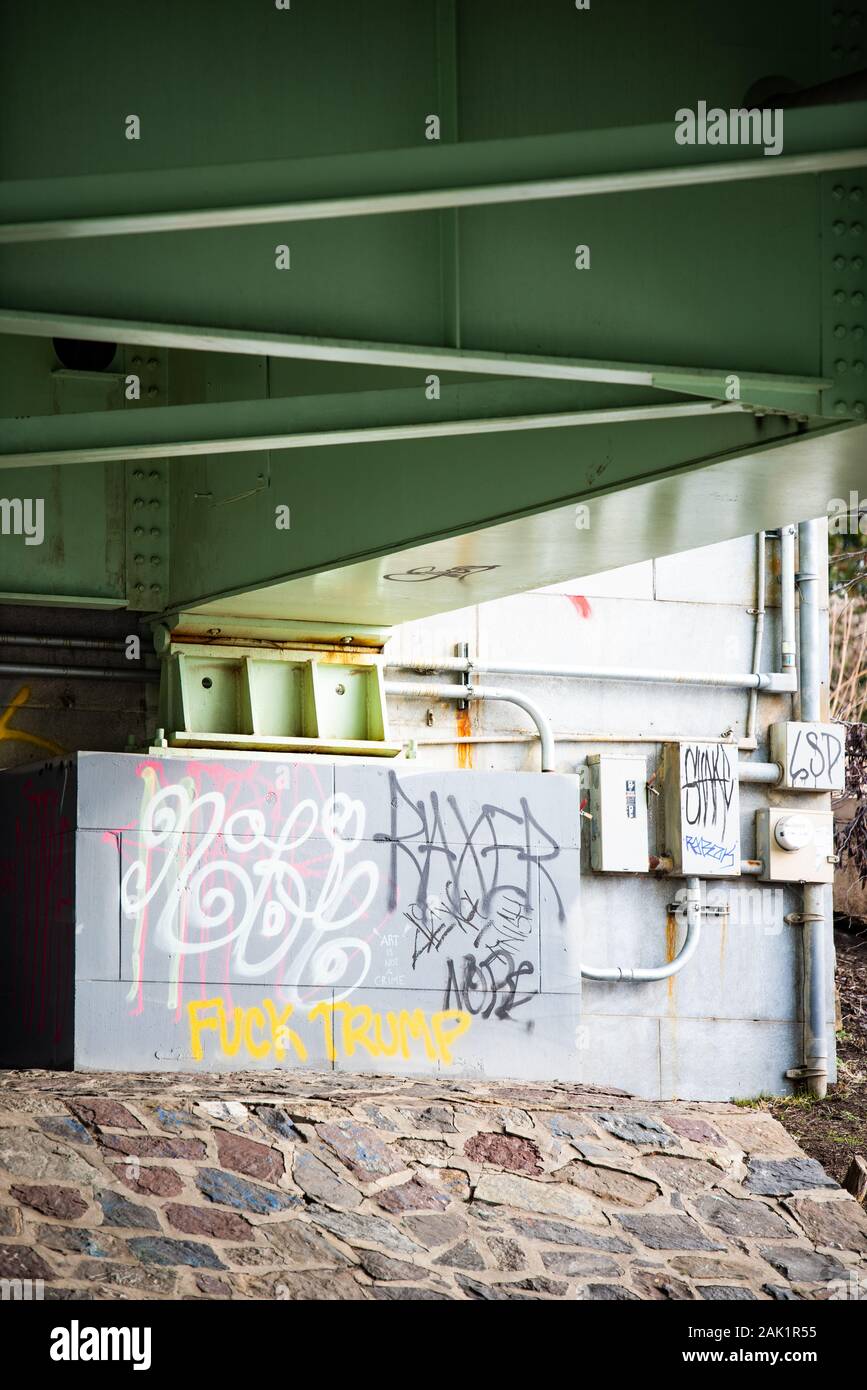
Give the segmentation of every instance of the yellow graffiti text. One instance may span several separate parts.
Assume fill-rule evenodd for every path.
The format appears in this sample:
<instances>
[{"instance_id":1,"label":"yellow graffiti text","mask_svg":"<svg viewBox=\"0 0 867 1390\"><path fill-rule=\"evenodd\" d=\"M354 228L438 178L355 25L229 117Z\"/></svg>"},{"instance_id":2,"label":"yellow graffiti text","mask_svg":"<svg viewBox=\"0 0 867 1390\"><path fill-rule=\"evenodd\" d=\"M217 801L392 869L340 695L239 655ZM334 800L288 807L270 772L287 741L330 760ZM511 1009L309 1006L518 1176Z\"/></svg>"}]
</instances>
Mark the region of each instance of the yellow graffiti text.
<instances>
[{"instance_id":1,"label":"yellow graffiti text","mask_svg":"<svg viewBox=\"0 0 867 1390\"><path fill-rule=\"evenodd\" d=\"M470 1027L471 1015L465 1011L447 1010L433 1013L429 1020L421 1009L387 1012L383 1024L383 1014L375 1013L368 1005L353 1005L344 1001L335 1004L319 1003L310 1010L308 1016L311 1021L318 1018L323 1019L326 1053L330 1061L341 1055L350 1058L362 1047L372 1058L400 1056L406 1060L410 1058L410 1039L421 1043L428 1060L451 1065L453 1058L450 1044ZM335 1015L340 1017L339 1029L334 1022Z\"/></svg>"},{"instance_id":2,"label":"yellow graffiti text","mask_svg":"<svg viewBox=\"0 0 867 1390\"><path fill-rule=\"evenodd\" d=\"M190 1026L191 1051L194 1060L202 1060L204 1056L202 1033L208 1029L218 1034L220 1050L226 1057L235 1057L242 1048L246 1055L255 1059L261 1059L273 1053L275 1060L284 1060L288 1046L294 1050L299 1060L304 1061L307 1057L306 1046L298 1035L286 1022L293 1012L293 1005L286 1005L279 1013L270 999L262 1000L262 1008L256 1006L246 1009L237 1006L232 1009L231 1029L223 999L219 998L190 1001L187 1007Z\"/></svg>"},{"instance_id":3,"label":"yellow graffiti text","mask_svg":"<svg viewBox=\"0 0 867 1390\"><path fill-rule=\"evenodd\" d=\"M28 686L22 686L11 700L0 718L0 742L24 742L54 755L60 754L64 751L60 745L43 737L10 727L13 716L26 705L32 692Z\"/></svg>"},{"instance_id":4,"label":"yellow graffiti text","mask_svg":"<svg viewBox=\"0 0 867 1390\"><path fill-rule=\"evenodd\" d=\"M366 1005L353 1005L345 1001L334 1004L319 1002L306 1013L309 1024L322 1023L326 1059L352 1058L360 1050L375 1059L400 1057L405 1060L421 1054L429 1061L451 1066L453 1059L452 1044L470 1028L471 1014L460 1010L444 1010L427 1015L420 1009L379 1014ZM263 999L260 1006L227 1008L221 997L190 1001L187 1006L192 1058L201 1062L205 1054L203 1036L207 1031L215 1034L221 1054L231 1058L241 1054L256 1061L269 1057L280 1063L290 1054L304 1062L309 1052L299 1033L287 1023L294 1013L294 1005L276 1006L271 999Z\"/></svg>"}]
</instances>

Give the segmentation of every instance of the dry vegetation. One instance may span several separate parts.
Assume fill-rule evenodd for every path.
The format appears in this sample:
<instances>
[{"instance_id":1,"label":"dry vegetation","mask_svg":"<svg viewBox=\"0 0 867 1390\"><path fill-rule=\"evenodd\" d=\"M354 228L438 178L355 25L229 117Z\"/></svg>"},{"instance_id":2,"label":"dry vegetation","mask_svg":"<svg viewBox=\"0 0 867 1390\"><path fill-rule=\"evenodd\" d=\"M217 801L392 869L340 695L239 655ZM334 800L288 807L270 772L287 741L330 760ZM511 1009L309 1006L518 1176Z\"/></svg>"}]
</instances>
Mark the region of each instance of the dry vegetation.
<instances>
[{"instance_id":1,"label":"dry vegetation","mask_svg":"<svg viewBox=\"0 0 867 1390\"><path fill-rule=\"evenodd\" d=\"M867 884L867 602L867 516L849 515L847 534L830 534L830 590L832 663L830 689L831 718L847 724L847 792L834 804L848 813L837 823L837 848L843 862L852 864L862 884ZM855 1154L867 1155L867 920L839 919L835 936L837 952L836 980L840 1009L840 1026L836 1035L838 1078L823 1102L806 1095L763 1101L810 1155L818 1159L841 1183Z\"/></svg>"}]
</instances>

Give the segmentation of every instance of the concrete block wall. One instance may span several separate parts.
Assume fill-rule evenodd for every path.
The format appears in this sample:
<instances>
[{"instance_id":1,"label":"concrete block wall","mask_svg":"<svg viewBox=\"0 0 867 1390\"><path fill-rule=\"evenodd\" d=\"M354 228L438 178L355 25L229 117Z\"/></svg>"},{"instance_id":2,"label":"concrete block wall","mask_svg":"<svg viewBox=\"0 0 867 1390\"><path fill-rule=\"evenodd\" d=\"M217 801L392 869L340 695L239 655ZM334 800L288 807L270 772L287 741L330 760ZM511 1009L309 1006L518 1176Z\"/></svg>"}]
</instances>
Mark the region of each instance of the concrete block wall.
<instances>
[{"instance_id":1,"label":"concrete block wall","mask_svg":"<svg viewBox=\"0 0 867 1390\"><path fill-rule=\"evenodd\" d=\"M41 913L39 891L15 901L1 939L0 970L5 998L0 1063L129 1070L311 1069L580 1078L580 982L572 923L579 889L578 790L575 778L509 773L427 773L412 766L320 760L290 763L235 757L157 757L93 753L0 778L3 824L12 837L26 829L27 808L43 787L65 849L64 909ZM36 999L35 1016L21 1020L15 998ZM12 948L32 944L20 958Z\"/></svg>"},{"instance_id":2,"label":"concrete block wall","mask_svg":"<svg viewBox=\"0 0 867 1390\"><path fill-rule=\"evenodd\" d=\"M582 1080L623 1087L646 1097L726 1098L791 1091L785 1071L801 1062L801 931L783 920L801 904L798 888L743 877L711 883L704 896L729 914L703 920L700 950L683 972L665 982L641 984L585 982L582 999ZM538 664L742 672L752 669L756 595L756 539L751 536L405 625L395 631L386 659L434 664L463 640L480 659ZM798 716L797 696L759 695L756 750L739 747L747 731L748 691L681 684L657 685L495 674L479 678L529 694L547 712L557 735L557 771L581 776L589 753L629 753L645 758L649 778L657 772L666 738L731 739L730 757L766 761L769 724ZM668 961L682 937L668 910L681 884L649 875L594 873L589 864L587 824L584 820L581 899L576 925L582 959L594 965L653 966ZM476 702L461 716L452 702L405 700L390 699L392 734L416 740L419 763L435 767L538 769L538 740L525 713L507 704ZM742 856L755 856L755 811L768 804L827 811L827 795L781 793L767 787L743 784L740 790ZM760 669L780 669L780 599L778 545L767 541L767 615ZM649 795L650 852L664 853L666 836L660 797ZM833 937L829 928L827 1015L832 1074L834 1063ZM424 679L394 665L387 674L393 680ZM822 599L822 625L827 636L827 587ZM825 895L828 923L832 913L830 888Z\"/></svg>"},{"instance_id":3,"label":"concrete block wall","mask_svg":"<svg viewBox=\"0 0 867 1390\"><path fill-rule=\"evenodd\" d=\"M650 967L672 958L682 933L670 910L679 883L649 874L598 874L590 868L580 780L590 752L626 752L643 757L652 782L667 738L725 738L734 758L746 730L748 694L732 689L492 675L534 698L548 712L557 734L558 775L538 774L538 744L524 713L506 705L389 699L392 733L413 744L416 756L387 765L378 760L248 758L240 754L122 755L90 752L0 775L2 934L0 938L0 1063L154 1070L295 1067L569 1079L622 1087L643 1096L723 1099L791 1089L784 1072L801 1061L801 931L783 921L800 903L797 889L732 877L704 890L728 915L703 920L700 949L684 972L664 983L580 984L580 963ZM537 663L743 671L752 665L756 540L749 538L406 625L394 633L386 658L434 665L463 640L482 658ZM755 855L754 811L766 803L825 809L827 797L741 787L742 855ZM771 542L762 670L778 669L779 594ZM797 715L796 698L760 696L757 748L739 756L767 759L767 725ZM650 853L666 849L660 797L649 795ZM833 1052L832 940L829 932L828 1030ZM420 679L392 664L389 679ZM471 579L453 582L471 597Z\"/></svg>"}]
</instances>

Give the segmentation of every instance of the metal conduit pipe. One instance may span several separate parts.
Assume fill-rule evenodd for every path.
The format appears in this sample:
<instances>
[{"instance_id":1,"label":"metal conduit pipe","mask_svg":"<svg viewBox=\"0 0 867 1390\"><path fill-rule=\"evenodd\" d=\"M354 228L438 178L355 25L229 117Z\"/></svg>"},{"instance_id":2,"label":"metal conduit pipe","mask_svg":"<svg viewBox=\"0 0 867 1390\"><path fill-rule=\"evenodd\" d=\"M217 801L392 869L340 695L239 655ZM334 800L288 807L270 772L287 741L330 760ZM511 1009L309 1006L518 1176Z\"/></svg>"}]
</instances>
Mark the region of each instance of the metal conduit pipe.
<instances>
[{"instance_id":1,"label":"metal conduit pipe","mask_svg":"<svg viewBox=\"0 0 867 1390\"><path fill-rule=\"evenodd\" d=\"M43 647L121 652L125 651L126 639L83 638L34 634L0 634L0 646Z\"/></svg>"},{"instance_id":2,"label":"metal conduit pipe","mask_svg":"<svg viewBox=\"0 0 867 1390\"><path fill-rule=\"evenodd\" d=\"M803 1009L804 1038L802 1078L806 1081L810 1094L819 1099L826 1097L828 1081L828 1047L826 1031L826 947L825 890L821 884L804 884L801 919L804 933L803 960L804 964ZM819 609L819 576L822 552L819 524L814 520L799 525L799 592L800 720L805 721L821 721L821 684L822 674Z\"/></svg>"},{"instance_id":3,"label":"metal conduit pipe","mask_svg":"<svg viewBox=\"0 0 867 1390\"><path fill-rule=\"evenodd\" d=\"M760 673L766 606L766 533L763 529L756 535L756 605L752 671L756 674ZM758 703L758 689L754 686L749 692L746 739L755 746Z\"/></svg>"},{"instance_id":4,"label":"metal conduit pipe","mask_svg":"<svg viewBox=\"0 0 867 1390\"><path fill-rule=\"evenodd\" d=\"M671 856L651 856L649 860L649 871L658 874L669 874L673 872L674 864ZM763 862L759 860L745 859L740 861L740 875L745 876L760 876L764 870Z\"/></svg>"},{"instance_id":5,"label":"metal conduit pipe","mask_svg":"<svg viewBox=\"0 0 867 1390\"><path fill-rule=\"evenodd\" d=\"M760 860L742 860L740 864L740 872L742 876L751 876L760 877L764 872L764 863Z\"/></svg>"},{"instance_id":6,"label":"metal conduit pipe","mask_svg":"<svg viewBox=\"0 0 867 1390\"><path fill-rule=\"evenodd\" d=\"M821 1100L827 1095L828 1075L828 1046L825 1013L826 1002L825 931L826 922L823 885L805 884L802 890L802 909L801 918L804 935L803 962L804 969L803 996L804 1060L799 1076L805 1080L810 1094Z\"/></svg>"},{"instance_id":7,"label":"metal conduit pipe","mask_svg":"<svg viewBox=\"0 0 867 1390\"><path fill-rule=\"evenodd\" d=\"M143 682L159 682L160 674L158 670L145 669L129 670L111 667L66 666L45 664L0 663L0 675L50 677L66 679L98 679Z\"/></svg>"},{"instance_id":8,"label":"metal conduit pipe","mask_svg":"<svg viewBox=\"0 0 867 1390\"><path fill-rule=\"evenodd\" d=\"M686 878L686 935L679 951L672 961L658 967L600 967L580 965L581 978L603 982L651 982L666 979L680 972L694 955L700 941L702 885L697 877Z\"/></svg>"},{"instance_id":9,"label":"metal conduit pipe","mask_svg":"<svg viewBox=\"0 0 867 1390\"><path fill-rule=\"evenodd\" d=\"M799 526L799 568L797 579L800 598L799 621L800 653L800 719L809 722L821 720L821 675L819 607L819 569L820 565L818 523L812 520Z\"/></svg>"},{"instance_id":10,"label":"metal conduit pipe","mask_svg":"<svg viewBox=\"0 0 867 1390\"><path fill-rule=\"evenodd\" d=\"M480 661L473 658L442 658L432 662L406 662L385 660L384 665L391 668L429 674L440 672L444 673L499 674L579 678L591 680L678 684L764 690L773 693L792 693L797 687L794 673L707 673L645 668L600 668L570 666L556 667L496 661Z\"/></svg>"},{"instance_id":11,"label":"metal conduit pipe","mask_svg":"<svg viewBox=\"0 0 867 1390\"><path fill-rule=\"evenodd\" d=\"M796 528L792 525L781 527L780 544L781 625L781 670L785 673L795 673L796 669L795 575L795 540Z\"/></svg>"},{"instance_id":12,"label":"metal conduit pipe","mask_svg":"<svg viewBox=\"0 0 867 1390\"><path fill-rule=\"evenodd\" d=\"M777 762L763 762L739 761L738 766L738 778L741 783L748 783L776 785L782 780L783 770Z\"/></svg>"},{"instance_id":13,"label":"metal conduit pipe","mask_svg":"<svg viewBox=\"0 0 867 1390\"><path fill-rule=\"evenodd\" d=\"M448 684L412 684L401 682L385 682L385 693L401 697L448 700L491 700L511 703L523 709L535 723L539 735L541 752L541 771L546 772L555 772L555 746L553 728L548 718L537 704L520 692L501 687Z\"/></svg>"},{"instance_id":14,"label":"metal conduit pipe","mask_svg":"<svg viewBox=\"0 0 867 1390\"><path fill-rule=\"evenodd\" d=\"M606 731L592 731L586 732L555 730L555 743L578 743L655 744L676 743L681 741L723 744L741 751L750 751L746 741L715 735L697 734L691 735L683 731L666 733L662 731L651 734L625 731L614 733ZM413 740L418 746L427 745L465 743L512 743L534 741L534 735L503 732L501 733L463 736L449 735L417 736ZM770 764L744 764L750 766L770 767Z\"/></svg>"}]
</instances>

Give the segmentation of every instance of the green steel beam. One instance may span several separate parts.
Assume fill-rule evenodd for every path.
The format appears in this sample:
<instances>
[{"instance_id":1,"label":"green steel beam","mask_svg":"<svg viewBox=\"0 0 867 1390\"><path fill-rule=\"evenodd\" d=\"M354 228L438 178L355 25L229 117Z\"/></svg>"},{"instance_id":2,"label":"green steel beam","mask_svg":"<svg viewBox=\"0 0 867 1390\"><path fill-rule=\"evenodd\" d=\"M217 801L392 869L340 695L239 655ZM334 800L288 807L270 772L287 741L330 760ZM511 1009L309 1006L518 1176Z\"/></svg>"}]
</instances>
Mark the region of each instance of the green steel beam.
<instances>
[{"instance_id":1,"label":"green steel beam","mask_svg":"<svg viewBox=\"0 0 867 1390\"><path fill-rule=\"evenodd\" d=\"M130 346L213 353L414 371L600 381L723 398L725 377L747 378L758 379L754 401L813 415L836 358L850 355L834 334L856 332L848 305L838 310L832 296L858 288L850 267L824 288L820 180L804 177L770 183L643 193L638 217L625 197L459 212L460 350L455 348L455 286L442 278L443 213L301 226L292 235L292 269L282 273L274 267L274 232L252 228L168 238L128 238L0 248L0 333L105 339ZM846 235L830 249L857 260L857 208L841 208ZM592 269L575 269L575 244L592 246ZM830 361L821 354L826 325L832 336ZM332 390L345 390L337 374Z\"/></svg>"},{"instance_id":2,"label":"green steel beam","mask_svg":"<svg viewBox=\"0 0 867 1390\"><path fill-rule=\"evenodd\" d=\"M741 145L677 145L674 120L661 124L492 141L446 144L311 159L9 182L0 187L0 244L264 225L503 204L825 173L867 165L867 102L785 111L785 152L769 158L761 147L748 149Z\"/></svg>"},{"instance_id":3,"label":"green steel beam","mask_svg":"<svg viewBox=\"0 0 867 1390\"><path fill-rule=\"evenodd\" d=\"M227 328L206 328L0 309L0 334L69 338L196 351L226 352L320 362L410 369L420 372L455 372L561 381L610 383L725 399L728 379L737 375L741 400L773 406L789 405L794 412L818 413L818 393L832 384L829 378L759 373L734 366L701 369L653 364L521 355L404 344L315 338L298 335L250 334Z\"/></svg>"},{"instance_id":4,"label":"green steel beam","mask_svg":"<svg viewBox=\"0 0 867 1390\"><path fill-rule=\"evenodd\" d=\"M765 443L795 437L801 427L775 414L759 420L749 413L724 411L692 417L526 432L466 435L459 440L430 438L312 450L298 449L253 455L178 459L170 468L171 574L164 607L189 608L220 593L238 593L302 576L318 576L313 587L325 599L333 579L331 572L360 560L391 556L520 517L536 516L535 536L544 537L544 512L571 504L573 511L573 558L556 578L570 578L569 564L587 544L573 508L608 491L634 487L661 476L701 469L707 478L705 506L713 516L715 491L725 491L725 472L715 484L707 464L750 453ZM506 565L501 556L496 577L504 594L535 585L532 563ZM632 517L637 538L667 536L668 518L654 510ZM386 583L382 597L395 602L403 587L431 596L443 587L435 583ZM298 614L280 605L257 616L323 617L315 610ZM291 511L291 529L280 526L280 506ZM752 529L745 509L742 535ZM457 601L466 585L457 585L451 597ZM348 620L352 613L342 612L334 620ZM542 566L544 543L537 558Z\"/></svg>"},{"instance_id":5,"label":"green steel beam","mask_svg":"<svg viewBox=\"0 0 867 1390\"><path fill-rule=\"evenodd\" d=\"M582 493L587 510L579 527L573 500L537 514L514 517L493 525L427 539L421 543L276 579L269 584L240 586L191 605L192 615L216 625L231 618L237 624L284 613L342 623L347 633L354 633L353 623L395 624L657 557L695 549L801 519L825 515L830 497L845 497L863 481L867 426L848 425L775 439L752 449L706 458L701 466L674 467L629 485L604 487L605 475ZM618 426L613 435L638 429L646 446L657 454L650 431L659 432L658 426Z\"/></svg>"},{"instance_id":6,"label":"green steel beam","mask_svg":"<svg viewBox=\"0 0 867 1390\"><path fill-rule=\"evenodd\" d=\"M143 460L357 444L517 431L529 431L700 416L744 410L743 403L706 402L606 405L596 409L580 408L574 388L502 385L445 387L439 401L427 401L422 389L167 407L155 410L112 411L0 421L0 467L10 468Z\"/></svg>"},{"instance_id":7,"label":"green steel beam","mask_svg":"<svg viewBox=\"0 0 867 1390\"><path fill-rule=\"evenodd\" d=\"M114 598L106 598L97 594L85 593L69 594L55 591L49 587L45 591L28 593L20 589L4 591L0 591L0 603L19 605L31 603L35 605L47 604L51 606L89 609L122 610L128 606L125 595Z\"/></svg>"},{"instance_id":8,"label":"green steel beam","mask_svg":"<svg viewBox=\"0 0 867 1390\"><path fill-rule=\"evenodd\" d=\"M223 0L160 1L148 10L95 0L77 8L36 0L0 15L0 221L15 240L26 223L52 240L0 245L0 332L38 335L0 340L0 416L58 416L58 422L23 421L4 442L11 455L181 444L199 451L164 465L97 463L4 472L4 493L45 496L45 545L8 535L0 552L2 589L88 595L152 611L187 601L261 621L388 623L812 515L863 483L863 430L820 431L817 416L864 414L864 105L785 110L782 155L736 146L677 146L674 113L701 100L732 110L770 73L801 92L853 68L849 21L816 0L729 0L723 9L682 0L625 0L581 14L566 0L368 0L328 0L286 11ZM56 373L50 336L105 338L120 344L113 386ZM771 411L762 421L737 408L612 423L612 411L720 398L725 377L739 376L741 400ZM450 396L447 375L508 376L489 408L471 409L484 385ZM604 410L606 423L533 430L527 417ZM457 438L356 432L482 424ZM410 408L372 398L409 383L420 403ZM343 447L306 454L310 421ZM143 399L124 401L123 374L141 370ZM423 375L443 373L441 402L423 401ZM122 125L129 110L142 116L142 140L128 142ZM274 243L291 241L291 272L277 271ZM441 142L424 139L426 112L442 116ZM221 457L214 444L244 441L256 452ZM591 531L575 528L575 504L592 506ZM175 408L207 410L179 432ZM274 507L291 508L291 531L276 529ZM576 266L576 244L592 248L592 270ZM86 414L113 411L90 435ZM810 418L803 433L781 415Z\"/></svg>"}]
</instances>

